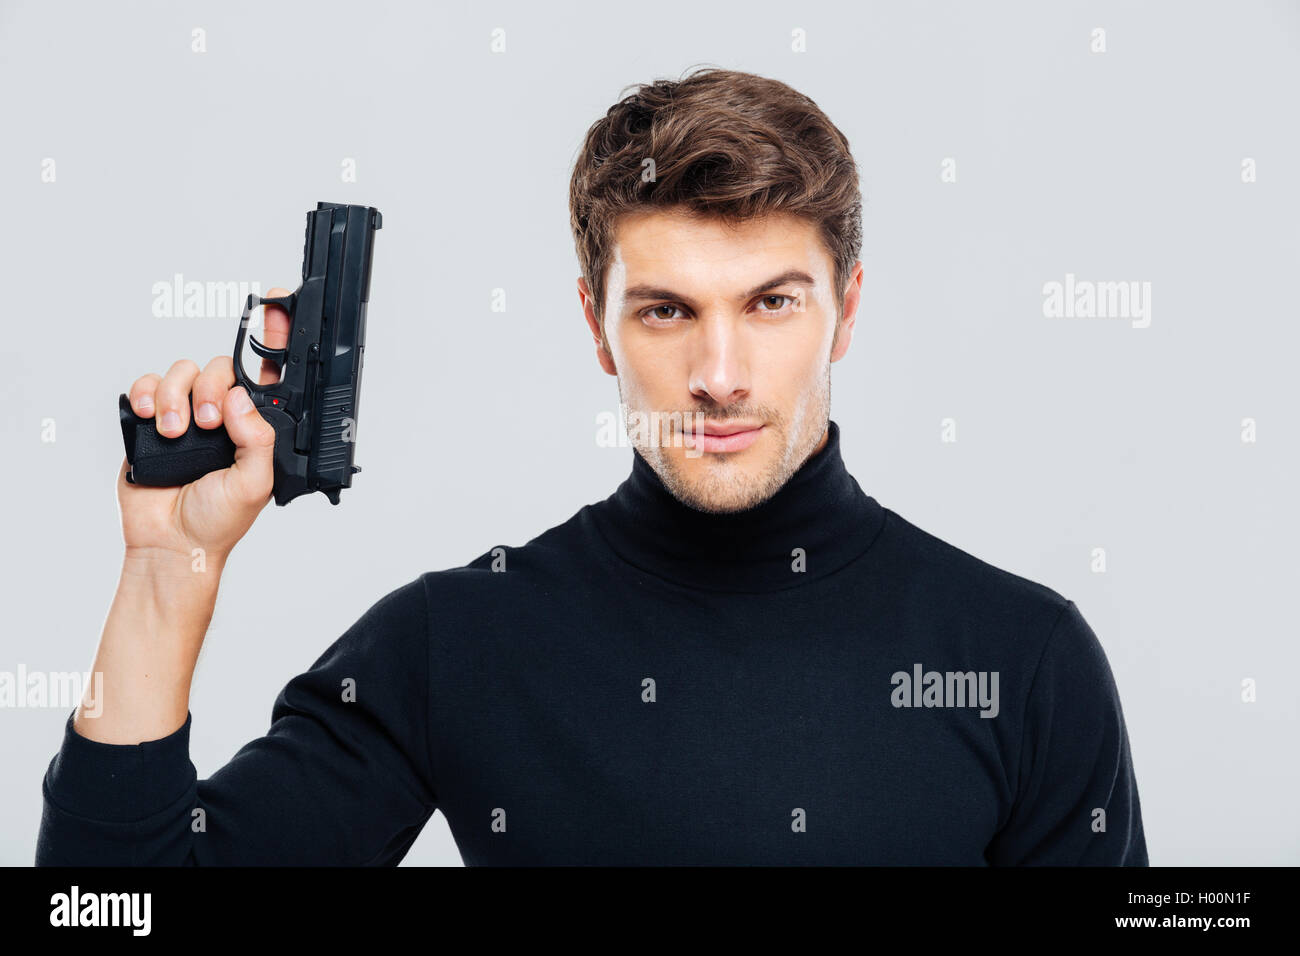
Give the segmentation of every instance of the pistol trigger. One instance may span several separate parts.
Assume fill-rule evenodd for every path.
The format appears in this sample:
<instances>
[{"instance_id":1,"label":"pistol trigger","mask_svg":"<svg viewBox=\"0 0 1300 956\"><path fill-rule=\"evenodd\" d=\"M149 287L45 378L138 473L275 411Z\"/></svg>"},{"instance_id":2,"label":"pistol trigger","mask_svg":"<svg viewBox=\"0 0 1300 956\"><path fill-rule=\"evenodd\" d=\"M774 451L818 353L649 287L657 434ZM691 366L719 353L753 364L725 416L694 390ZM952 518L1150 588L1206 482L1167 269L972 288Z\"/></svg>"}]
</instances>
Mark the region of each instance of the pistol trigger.
<instances>
[{"instance_id":1,"label":"pistol trigger","mask_svg":"<svg viewBox=\"0 0 1300 956\"><path fill-rule=\"evenodd\" d=\"M249 338L250 345L255 353L265 359L271 360L283 368L287 354L287 349L271 349L261 343L254 337L250 335Z\"/></svg>"}]
</instances>

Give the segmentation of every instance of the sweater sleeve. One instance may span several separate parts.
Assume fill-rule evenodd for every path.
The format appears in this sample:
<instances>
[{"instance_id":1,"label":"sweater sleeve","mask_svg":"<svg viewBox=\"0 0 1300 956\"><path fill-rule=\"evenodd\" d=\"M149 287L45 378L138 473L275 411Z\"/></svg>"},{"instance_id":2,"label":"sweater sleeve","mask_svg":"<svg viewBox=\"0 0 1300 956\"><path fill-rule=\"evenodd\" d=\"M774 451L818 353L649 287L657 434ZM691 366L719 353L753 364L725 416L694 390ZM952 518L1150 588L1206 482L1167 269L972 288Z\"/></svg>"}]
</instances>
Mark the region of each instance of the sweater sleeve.
<instances>
[{"instance_id":1,"label":"sweater sleeve","mask_svg":"<svg viewBox=\"0 0 1300 956\"><path fill-rule=\"evenodd\" d=\"M199 781L188 753L191 719L168 737L132 745L105 744L77 735L69 715L61 746L42 781L44 804L36 852L36 865L397 865L436 808L428 725L430 709L427 598L423 578L415 579L378 600L320 656L311 669L293 678L276 697L267 734L246 744L208 779Z\"/></svg>"},{"instance_id":2,"label":"sweater sleeve","mask_svg":"<svg viewBox=\"0 0 1300 956\"><path fill-rule=\"evenodd\" d=\"M1023 724L1017 795L1008 820L989 846L986 855L992 865L1103 866L1148 866L1148 861L1137 786L1119 694L1108 661L1097 638L1073 601L1067 601L1048 639L1030 688Z\"/></svg>"}]
</instances>

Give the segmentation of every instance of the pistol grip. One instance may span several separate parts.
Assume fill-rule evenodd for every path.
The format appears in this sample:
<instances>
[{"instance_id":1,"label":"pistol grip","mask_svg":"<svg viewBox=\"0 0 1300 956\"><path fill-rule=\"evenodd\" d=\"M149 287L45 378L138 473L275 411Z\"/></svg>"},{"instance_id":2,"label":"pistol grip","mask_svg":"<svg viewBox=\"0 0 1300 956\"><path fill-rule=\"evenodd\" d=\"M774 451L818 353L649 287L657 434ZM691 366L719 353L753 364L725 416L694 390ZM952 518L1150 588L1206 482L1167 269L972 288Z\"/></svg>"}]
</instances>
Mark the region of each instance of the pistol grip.
<instances>
[{"instance_id":1,"label":"pistol grip","mask_svg":"<svg viewBox=\"0 0 1300 956\"><path fill-rule=\"evenodd\" d=\"M200 429L191 417L187 432L175 438L165 437L157 431L154 418L142 418L133 412L127 394L120 394L119 413L128 466L126 478L129 483L147 486L168 487L187 484L212 471L228 467L234 463L235 447L223 425L213 429Z\"/></svg>"}]
</instances>

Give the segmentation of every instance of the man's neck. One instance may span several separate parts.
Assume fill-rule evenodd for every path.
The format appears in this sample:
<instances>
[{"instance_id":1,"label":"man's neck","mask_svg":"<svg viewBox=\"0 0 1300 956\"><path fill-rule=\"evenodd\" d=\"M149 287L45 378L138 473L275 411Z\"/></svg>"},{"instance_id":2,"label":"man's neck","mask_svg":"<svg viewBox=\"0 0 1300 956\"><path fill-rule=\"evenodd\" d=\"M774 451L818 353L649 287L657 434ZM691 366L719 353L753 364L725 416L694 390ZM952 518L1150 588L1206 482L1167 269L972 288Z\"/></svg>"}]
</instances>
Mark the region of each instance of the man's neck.
<instances>
[{"instance_id":1,"label":"man's neck","mask_svg":"<svg viewBox=\"0 0 1300 956\"><path fill-rule=\"evenodd\" d=\"M725 592L758 593L801 586L838 570L867 550L884 523L884 509L863 491L845 468L840 452L838 426L831 420L819 447L775 494L758 505L740 512L708 513L692 509L673 496L647 461L634 451L632 473L607 500L590 506L589 515L606 541L626 562L657 576L694 589Z\"/></svg>"}]
</instances>

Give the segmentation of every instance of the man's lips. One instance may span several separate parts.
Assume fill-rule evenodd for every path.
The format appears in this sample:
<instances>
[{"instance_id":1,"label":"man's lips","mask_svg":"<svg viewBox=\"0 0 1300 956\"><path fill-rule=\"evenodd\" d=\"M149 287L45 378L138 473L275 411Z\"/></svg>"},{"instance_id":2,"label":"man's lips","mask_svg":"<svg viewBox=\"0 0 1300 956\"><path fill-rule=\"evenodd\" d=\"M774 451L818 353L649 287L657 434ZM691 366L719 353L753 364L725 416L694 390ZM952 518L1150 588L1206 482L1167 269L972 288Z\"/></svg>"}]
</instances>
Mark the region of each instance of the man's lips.
<instances>
[{"instance_id":1,"label":"man's lips","mask_svg":"<svg viewBox=\"0 0 1300 956\"><path fill-rule=\"evenodd\" d=\"M714 424L706 423L701 430L690 430L683 433L687 447L715 453L740 451L750 446L758 437L765 426L761 423L754 424L746 423L727 422Z\"/></svg>"},{"instance_id":2,"label":"man's lips","mask_svg":"<svg viewBox=\"0 0 1300 956\"><path fill-rule=\"evenodd\" d=\"M701 430L705 435L712 435L725 436L735 434L739 432L752 430L762 427L762 423L729 422L715 423L706 422Z\"/></svg>"}]
</instances>

